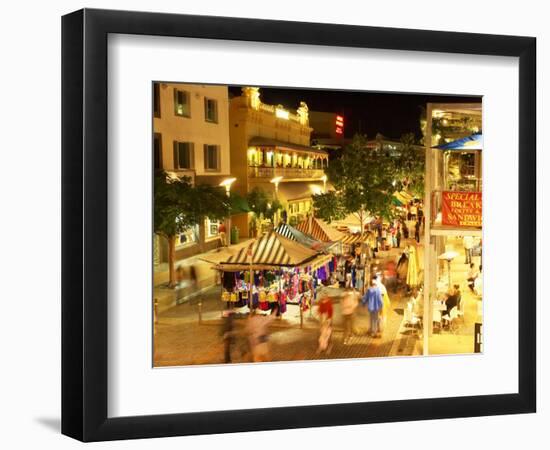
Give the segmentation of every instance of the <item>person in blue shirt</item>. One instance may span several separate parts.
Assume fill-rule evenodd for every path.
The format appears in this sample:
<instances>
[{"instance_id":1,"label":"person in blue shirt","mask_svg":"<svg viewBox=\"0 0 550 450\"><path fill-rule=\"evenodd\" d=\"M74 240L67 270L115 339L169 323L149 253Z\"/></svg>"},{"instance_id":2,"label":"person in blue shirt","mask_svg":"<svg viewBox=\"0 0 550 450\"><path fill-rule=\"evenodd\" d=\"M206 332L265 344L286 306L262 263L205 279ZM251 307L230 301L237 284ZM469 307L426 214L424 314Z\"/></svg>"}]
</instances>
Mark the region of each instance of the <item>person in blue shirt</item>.
<instances>
[{"instance_id":1,"label":"person in blue shirt","mask_svg":"<svg viewBox=\"0 0 550 450\"><path fill-rule=\"evenodd\" d=\"M379 325L379 314L383 307L382 293L376 282L376 277L372 277L369 288L362 299L362 303L367 306L369 312L370 318L370 328L369 335L375 338L380 338L381 336Z\"/></svg>"}]
</instances>

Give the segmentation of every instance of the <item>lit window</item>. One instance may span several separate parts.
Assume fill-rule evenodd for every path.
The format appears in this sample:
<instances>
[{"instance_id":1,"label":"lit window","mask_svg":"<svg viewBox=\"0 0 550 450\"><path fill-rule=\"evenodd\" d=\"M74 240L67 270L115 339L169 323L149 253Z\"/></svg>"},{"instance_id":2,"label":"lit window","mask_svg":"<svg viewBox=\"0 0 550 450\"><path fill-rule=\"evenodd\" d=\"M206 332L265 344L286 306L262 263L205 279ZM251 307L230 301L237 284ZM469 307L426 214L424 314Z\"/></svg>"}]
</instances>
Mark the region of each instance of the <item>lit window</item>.
<instances>
[{"instance_id":1,"label":"lit window","mask_svg":"<svg viewBox=\"0 0 550 450\"><path fill-rule=\"evenodd\" d=\"M190 96L188 92L182 90L174 89L174 100L175 114L179 116L190 117Z\"/></svg>"}]
</instances>

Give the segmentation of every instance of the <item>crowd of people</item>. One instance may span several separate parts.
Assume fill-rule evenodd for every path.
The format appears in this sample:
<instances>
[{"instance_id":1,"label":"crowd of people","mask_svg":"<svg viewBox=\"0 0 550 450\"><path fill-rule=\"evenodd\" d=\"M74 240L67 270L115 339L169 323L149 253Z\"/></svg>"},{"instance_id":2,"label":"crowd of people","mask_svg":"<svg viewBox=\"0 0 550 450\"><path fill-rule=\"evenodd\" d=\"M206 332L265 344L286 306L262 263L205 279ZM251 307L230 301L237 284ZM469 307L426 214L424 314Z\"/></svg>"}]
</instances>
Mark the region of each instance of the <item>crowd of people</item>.
<instances>
[{"instance_id":1,"label":"crowd of people","mask_svg":"<svg viewBox=\"0 0 550 450\"><path fill-rule=\"evenodd\" d=\"M234 352L238 352L241 360L247 360L251 362L262 362L271 360L270 340L270 327L278 316L277 311L273 309L269 314L253 313L242 320L237 320L240 314L232 310L226 310L223 314L221 333L225 363L231 363ZM355 316L359 311L362 315L369 314L369 327L367 334L373 338L378 339L382 337L391 307L391 303L388 292L379 275L375 275L370 280L368 288L362 296L355 287L350 284L346 286L340 299L339 306L343 329L342 344L349 345L353 335L358 333L355 327ZM316 309L319 325L317 347L317 354L330 354L333 346L334 333L335 301L331 295L328 280L319 292Z\"/></svg>"}]
</instances>

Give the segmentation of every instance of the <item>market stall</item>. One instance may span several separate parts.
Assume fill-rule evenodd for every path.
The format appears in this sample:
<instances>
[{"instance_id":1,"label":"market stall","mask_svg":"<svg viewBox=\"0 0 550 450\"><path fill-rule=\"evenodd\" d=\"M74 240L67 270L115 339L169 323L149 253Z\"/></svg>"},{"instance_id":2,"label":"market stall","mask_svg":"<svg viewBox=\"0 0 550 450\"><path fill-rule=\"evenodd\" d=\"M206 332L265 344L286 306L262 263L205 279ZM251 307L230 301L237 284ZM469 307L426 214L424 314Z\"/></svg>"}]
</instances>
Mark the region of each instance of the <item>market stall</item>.
<instances>
[{"instance_id":1,"label":"market stall","mask_svg":"<svg viewBox=\"0 0 550 450\"><path fill-rule=\"evenodd\" d=\"M312 237L292 226L286 223L282 223L273 230L277 233L288 239L295 241L318 252L325 253L330 253L337 249L338 243L336 242L323 242Z\"/></svg>"},{"instance_id":2,"label":"market stall","mask_svg":"<svg viewBox=\"0 0 550 450\"><path fill-rule=\"evenodd\" d=\"M331 248L331 252L336 254L338 253L342 253L342 246L341 242L344 238L345 234L332 227L322 220L312 216L310 216L296 226L296 229L318 241L332 244Z\"/></svg>"},{"instance_id":3,"label":"market stall","mask_svg":"<svg viewBox=\"0 0 550 450\"><path fill-rule=\"evenodd\" d=\"M279 314L286 312L286 304L300 305L300 313L312 307L316 291L323 280L327 279L335 268L335 260L333 254L323 254L272 231L257 239L246 242L213 256L203 258L215 263L214 268L221 272L223 290L222 299L230 308L243 307L253 310L270 311L277 305Z\"/></svg>"}]
</instances>

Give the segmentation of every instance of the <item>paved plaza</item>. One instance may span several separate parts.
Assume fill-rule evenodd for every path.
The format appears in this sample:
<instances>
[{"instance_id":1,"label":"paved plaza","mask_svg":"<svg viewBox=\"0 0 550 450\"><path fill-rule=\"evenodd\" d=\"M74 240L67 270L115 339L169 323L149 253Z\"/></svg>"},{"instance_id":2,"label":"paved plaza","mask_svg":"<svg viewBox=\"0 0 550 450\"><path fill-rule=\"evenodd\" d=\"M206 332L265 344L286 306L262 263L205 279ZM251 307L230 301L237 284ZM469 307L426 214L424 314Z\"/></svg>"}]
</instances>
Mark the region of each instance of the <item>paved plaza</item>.
<instances>
[{"instance_id":1,"label":"paved plaza","mask_svg":"<svg viewBox=\"0 0 550 450\"><path fill-rule=\"evenodd\" d=\"M403 307L406 301L400 293L391 294L392 306L382 338L376 339L367 335L368 325L368 313L360 306L355 316L354 334L347 345L343 345L343 332L338 298L335 296L332 348L329 354L317 354L318 321L314 311L304 313L303 325L300 329L299 308L291 304L281 320L276 320L271 327L270 344L272 361L287 361L376 357L418 354L418 338L412 329L403 329ZM155 343L155 366L174 366L200 364L223 364L223 343L221 337L222 324L219 295L219 288L213 288L199 300L188 302L174 307L160 314L156 328ZM232 349L232 362L249 362L248 355L242 350L246 350L246 339L243 332L243 337L238 337ZM237 330L244 328L246 318L236 320L235 326ZM202 320L199 325L199 302L201 300Z\"/></svg>"},{"instance_id":2,"label":"paved plaza","mask_svg":"<svg viewBox=\"0 0 550 450\"><path fill-rule=\"evenodd\" d=\"M334 303L334 322L331 353L317 354L319 324L315 309L304 312L301 326L299 306L289 305L286 313L271 325L269 341L272 361L289 361L422 355L422 329L414 328L404 322L404 309L408 300L403 289L394 292L390 291L391 307L382 338L372 338L367 335L369 318L366 310L359 305L354 320L354 333L347 345L343 345L343 329L339 301L343 289L332 289L330 293ZM155 336L155 366L180 366L202 364L220 364L224 362L224 353L222 335L222 317L221 286L212 286L186 301L159 313ZM474 324L479 320L480 301L467 289L466 278L467 267L459 257L452 264L452 279L461 286L462 300L465 305L465 316L453 332L436 330L429 340L430 354L473 353ZM246 323L246 306L241 318L235 319L236 341L232 346L232 363L249 362L246 337L243 330ZM400 250L396 249L387 259L395 258ZM418 249L421 258L422 245ZM456 248L460 247L457 239Z\"/></svg>"}]
</instances>

